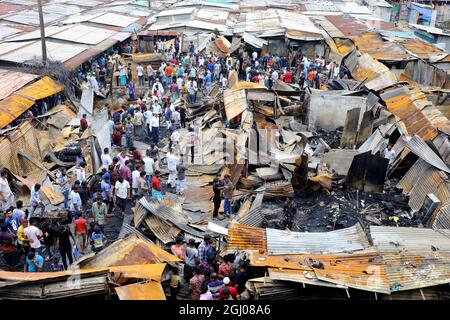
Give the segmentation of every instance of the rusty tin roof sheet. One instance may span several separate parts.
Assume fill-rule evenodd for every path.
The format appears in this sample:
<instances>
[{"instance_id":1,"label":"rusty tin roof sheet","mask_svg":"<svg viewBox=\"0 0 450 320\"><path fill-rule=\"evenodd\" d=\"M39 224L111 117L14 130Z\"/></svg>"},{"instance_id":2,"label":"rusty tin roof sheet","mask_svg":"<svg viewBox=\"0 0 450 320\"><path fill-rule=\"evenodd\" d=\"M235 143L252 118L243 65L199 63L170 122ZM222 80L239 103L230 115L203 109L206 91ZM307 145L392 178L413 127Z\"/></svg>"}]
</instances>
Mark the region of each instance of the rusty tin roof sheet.
<instances>
[{"instance_id":1,"label":"rusty tin roof sheet","mask_svg":"<svg viewBox=\"0 0 450 320\"><path fill-rule=\"evenodd\" d=\"M98 253L93 257L81 262L80 264L82 268L106 268L112 266L147 264L167 262L179 262L180 260L175 256L165 251L153 243L139 238L136 234L132 234L122 239L118 240Z\"/></svg>"},{"instance_id":2,"label":"rusty tin roof sheet","mask_svg":"<svg viewBox=\"0 0 450 320\"><path fill-rule=\"evenodd\" d=\"M356 45L361 53L368 53L375 59L383 61L407 61L417 59L406 52L404 48L395 42L387 41L383 40L379 33L372 32L368 32L359 36L353 39Z\"/></svg>"},{"instance_id":3,"label":"rusty tin roof sheet","mask_svg":"<svg viewBox=\"0 0 450 320\"><path fill-rule=\"evenodd\" d=\"M164 292L160 283L151 281L151 282L140 283L132 284L114 288L120 300L166 300Z\"/></svg>"},{"instance_id":4,"label":"rusty tin roof sheet","mask_svg":"<svg viewBox=\"0 0 450 320\"><path fill-rule=\"evenodd\" d=\"M258 228L247 226L233 222L229 226L228 232L227 245L227 249L232 250L254 250L261 251L265 252L267 247L266 234L266 230L262 228Z\"/></svg>"},{"instance_id":5,"label":"rusty tin roof sheet","mask_svg":"<svg viewBox=\"0 0 450 320\"><path fill-rule=\"evenodd\" d=\"M423 93L416 88L400 87L398 88L392 88L381 94L381 97L385 102L390 112L401 119L405 124L409 134L416 134L425 141L434 139L438 135L439 131L450 134L450 120L443 115L438 109L433 106Z\"/></svg>"}]
</instances>

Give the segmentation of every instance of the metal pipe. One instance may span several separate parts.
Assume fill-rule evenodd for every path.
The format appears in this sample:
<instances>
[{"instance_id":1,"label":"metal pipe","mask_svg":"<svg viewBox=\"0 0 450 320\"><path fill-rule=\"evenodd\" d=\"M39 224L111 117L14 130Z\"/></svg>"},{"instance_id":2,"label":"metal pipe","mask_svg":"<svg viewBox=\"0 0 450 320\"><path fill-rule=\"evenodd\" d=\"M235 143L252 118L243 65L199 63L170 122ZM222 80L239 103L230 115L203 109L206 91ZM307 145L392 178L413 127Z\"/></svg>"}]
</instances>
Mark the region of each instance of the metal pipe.
<instances>
[{"instance_id":1,"label":"metal pipe","mask_svg":"<svg viewBox=\"0 0 450 320\"><path fill-rule=\"evenodd\" d=\"M47 52L46 47L45 32L45 28L43 15L42 4L41 0L37 0L38 5L39 19L40 33L41 39L42 55L42 59L44 62L47 61Z\"/></svg>"}]
</instances>

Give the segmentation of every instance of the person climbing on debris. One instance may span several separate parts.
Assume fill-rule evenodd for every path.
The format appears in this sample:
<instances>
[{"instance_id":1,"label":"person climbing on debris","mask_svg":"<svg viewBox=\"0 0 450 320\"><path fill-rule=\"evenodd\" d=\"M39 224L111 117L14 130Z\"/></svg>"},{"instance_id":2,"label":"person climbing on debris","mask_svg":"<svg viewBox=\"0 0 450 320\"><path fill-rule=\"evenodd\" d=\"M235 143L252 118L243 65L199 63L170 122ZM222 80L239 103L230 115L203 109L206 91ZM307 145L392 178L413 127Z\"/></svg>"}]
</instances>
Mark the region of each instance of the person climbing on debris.
<instances>
[{"instance_id":1,"label":"person climbing on debris","mask_svg":"<svg viewBox=\"0 0 450 320\"><path fill-rule=\"evenodd\" d=\"M294 202L292 197L287 197L284 205L283 212L283 227L284 229L289 228L287 229L292 230L292 227L294 222L294 218L296 214L297 208L296 204Z\"/></svg>"}]
</instances>

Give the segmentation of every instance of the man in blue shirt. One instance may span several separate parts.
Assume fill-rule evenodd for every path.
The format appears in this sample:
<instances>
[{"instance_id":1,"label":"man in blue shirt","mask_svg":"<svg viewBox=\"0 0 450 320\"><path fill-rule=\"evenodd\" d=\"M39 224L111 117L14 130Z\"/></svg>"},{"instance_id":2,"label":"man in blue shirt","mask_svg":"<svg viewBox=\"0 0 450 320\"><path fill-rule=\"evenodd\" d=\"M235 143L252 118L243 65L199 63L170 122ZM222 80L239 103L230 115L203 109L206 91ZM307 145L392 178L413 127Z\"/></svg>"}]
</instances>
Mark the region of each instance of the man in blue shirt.
<instances>
[{"instance_id":1,"label":"man in blue shirt","mask_svg":"<svg viewBox=\"0 0 450 320\"><path fill-rule=\"evenodd\" d=\"M27 257L26 260L25 268L24 272L41 272L43 267L44 260L43 257L36 253L32 252L30 252Z\"/></svg>"}]
</instances>

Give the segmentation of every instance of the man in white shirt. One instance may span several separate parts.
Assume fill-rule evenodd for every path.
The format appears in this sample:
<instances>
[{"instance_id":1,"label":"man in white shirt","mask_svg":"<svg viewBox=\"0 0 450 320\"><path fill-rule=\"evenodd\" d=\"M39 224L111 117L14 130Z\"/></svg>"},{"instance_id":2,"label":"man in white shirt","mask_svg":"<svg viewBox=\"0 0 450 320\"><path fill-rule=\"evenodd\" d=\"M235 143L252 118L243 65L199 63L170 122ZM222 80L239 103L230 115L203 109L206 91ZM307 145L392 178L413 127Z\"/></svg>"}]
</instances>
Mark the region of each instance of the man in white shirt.
<instances>
[{"instance_id":1,"label":"man in white shirt","mask_svg":"<svg viewBox=\"0 0 450 320\"><path fill-rule=\"evenodd\" d=\"M394 150L392 150L392 145L389 145L384 151L384 158L388 159L389 161L389 165L393 165L392 164L396 157L396 154Z\"/></svg>"},{"instance_id":2,"label":"man in white shirt","mask_svg":"<svg viewBox=\"0 0 450 320\"><path fill-rule=\"evenodd\" d=\"M153 106L153 114L158 115L158 117L161 113L161 105L159 103L155 103Z\"/></svg>"},{"instance_id":3,"label":"man in white shirt","mask_svg":"<svg viewBox=\"0 0 450 320\"><path fill-rule=\"evenodd\" d=\"M167 182L170 187L170 188L174 188L176 183L177 171L177 165L179 162L179 158L173 153L173 149L170 149L166 156L167 162L167 166L169 173L168 182Z\"/></svg>"},{"instance_id":4,"label":"man in white shirt","mask_svg":"<svg viewBox=\"0 0 450 320\"><path fill-rule=\"evenodd\" d=\"M36 184L31 188L30 193L30 205L31 209L28 216L28 221L33 216L35 211L37 207L41 207L40 215L41 218L44 214L45 210L45 206L43 202L41 201L40 192L41 186L40 184Z\"/></svg>"},{"instance_id":5,"label":"man in white shirt","mask_svg":"<svg viewBox=\"0 0 450 320\"><path fill-rule=\"evenodd\" d=\"M147 133L150 139L151 135L151 126L150 122L153 115L152 109L151 107L147 107L147 109L144 113L145 125L147 129Z\"/></svg>"},{"instance_id":6,"label":"man in white shirt","mask_svg":"<svg viewBox=\"0 0 450 320\"><path fill-rule=\"evenodd\" d=\"M113 162L111 156L109 154L109 148L105 148L104 151L104 152L101 156L102 166L107 169L109 168L109 167Z\"/></svg>"},{"instance_id":7,"label":"man in white shirt","mask_svg":"<svg viewBox=\"0 0 450 320\"><path fill-rule=\"evenodd\" d=\"M140 173L140 167L138 166L137 165L135 169L132 173L132 186L133 194L134 196L138 195L138 188Z\"/></svg>"},{"instance_id":8,"label":"man in white shirt","mask_svg":"<svg viewBox=\"0 0 450 320\"><path fill-rule=\"evenodd\" d=\"M146 154L142 161L143 161L144 165L144 170L146 174L145 178L147 182L148 188L152 187L151 186L151 179L153 175L154 169L154 159L150 157L150 156L148 152L146 152Z\"/></svg>"},{"instance_id":9,"label":"man in white shirt","mask_svg":"<svg viewBox=\"0 0 450 320\"><path fill-rule=\"evenodd\" d=\"M133 123L135 130L136 135L137 137L141 137L142 135L143 130L142 130L144 122L144 116L142 112L141 111L140 107L138 107L135 112L133 119Z\"/></svg>"},{"instance_id":10,"label":"man in white shirt","mask_svg":"<svg viewBox=\"0 0 450 320\"><path fill-rule=\"evenodd\" d=\"M86 175L84 167L85 166L84 164L80 164L78 163L76 167L75 174L76 172L76 178L80 183L86 180Z\"/></svg>"},{"instance_id":11,"label":"man in white shirt","mask_svg":"<svg viewBox=\"0 0 450 320\"><path fill-rule=\"evenodd\" d=\"M144 84L144 70L141 64L138 64L137 68L136 66L137 71L139 86L143 86Z\"/></svg>"},{"instance_id":12,"label":"man in white shirt","mask_svg":"<svg viewBox=\"0 0 450 320\"><path fill-rule=\"evenodd\" d=\"M205 60L203 56L200 56L198 62L199 62L199 66L203 66L205 62Z\"/></svg>"},{"instance_id":13,"label":"man in white shirt","mask_svg":"<svg viewBox=\"0 0 450 320\"><path fill-rule=\"evenodd\" d=\"M36 253L41 254L42 250L42 245L40 240L43 236L43 234L41 230L35 225L37 225L37 221L38 220L34 219L30 222L30 225L24 229L24 233L26 237L30 240L30 248L35 250Z\"/></svg>"},{"instance_id":14,"label":"man in white shirt","mask_svg":"<svg viewBox=\"0 0 450 320\"><path fill-rule=\"evenodd\" d=\"M159 138L159 117L155 114L154 114L151 119L150 121L152 137L152 142L156 145L158 144Z\"/></svg>"},{"instance_id":15,"label":"man in white shirt","mask_svg":"<svg viewBox=\"0 0 450 320\"><path fill-rule=\"evenodd\" d=\"M159 79L156 79L156 81L153 85L152 89L152 93L156 92L158 94L158 98L161 98L164 93L164 89L163 85L159 82Z\"/></svg>"},{"instance_id":16,"label":"man in white shirt","mask_svg":"<svg viewBox=\"0 0 450 320\"><path fill-rule=\"evenodd\" d=\"M278 80L279 78L278 72L275 70L274 70L271 76L272 76L273 81Z\"/></svg>"},{"instance_id":17,"label":"man in white shirt","mask_svg":"<svg viewBox=\"0 0 450 320\"><path fill-rule=\"evenodd\" d=\"M253 61L256 61L258 57L258 53L255 51L253 51L252 55Z\"/></svg>"},{"instance_id":18,"label":"man in white shirt","mask_svg":"<svg viewBox=\"0 0 450 320\"><path fill-rule=\"evenodd\" d=\"M188 98L189 103L193 104L196 101L197 89L198 91L197 82L191 78L187 84Z\"/></svg>"},{"instance_id":19,"label":"man in white shirt","mask_svg":"<svg viewBox=\"0 0 450 320\"><path fill-rule=\"evenodd\" d=\"M130 200L131 198L131 189L130 185L128 181L123 179L124 178L120 176L114 187L114 195L116 203L121 210L123 215L124 214L126 207L127 203L127 199Z\"/></svg>"},{"instance_id":20,"label":"man in white shirt","mask_svg":"<svg viewBox=\"0 0 450 320\"><path fill-rule=\"evenodd\" d=\"M148 83L149 87L153 86L154 75L154 71L151 65L149 65L151 64L147 65L147 71Z\"/></svg>"},{"instance_id":21,"label":"man in white shirt","mask_svg":"<svg viewBox=\"0 0 450 320\"><path fill-rule=\"evenodd\" d=\"M177 80L177 85L180 92L181 92L182 88L183 88L183 84L184 82L182 77L178 77Z\"/></svg>"},{"instance_id":22,"label":"man in white shirt","mask_svg":"<svg viewBox=\"0 0 450 320\"><path fill-rule=\"evenodd\" d=\"M79 194L79 188L78 186L74 186L72 191L71 192L69 197L70 201L70 205L69 210L72 215L73 215L74 219L78 219L78 214L81 214L82 210L82 202L81 198Z\"/></svg>"},{"instance_id":23,"label":"man in white shirt","mask_svg":"<svg viewBox=\"0 0 450 320\"><path fill-rule=\"evenodd\" d=\"M190 150L191 156L191 163L194 164L194 156L195 152L194 148L196 143L198 139L197 135L192 127L188 127L188 132L186 136L187 143L186 144L186 157L189 153Z\"/></svg>"},{"instance_id":24,"label":"man in white shirt","mask_svg":"<svg viewBox=\"0 0 450 320\"><path fill-rule=\"evenodd\" d=\"M1 210L6 212L13 204L15 200L14 194L12 192L9 185L7 178L7 172L8 171L4 170L1 172L0 183L0 208Z\"/></svg>"}]
</instances>

